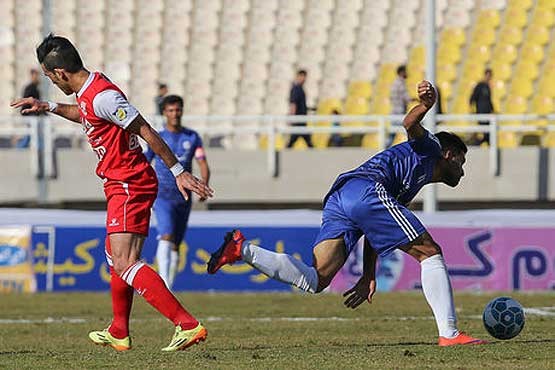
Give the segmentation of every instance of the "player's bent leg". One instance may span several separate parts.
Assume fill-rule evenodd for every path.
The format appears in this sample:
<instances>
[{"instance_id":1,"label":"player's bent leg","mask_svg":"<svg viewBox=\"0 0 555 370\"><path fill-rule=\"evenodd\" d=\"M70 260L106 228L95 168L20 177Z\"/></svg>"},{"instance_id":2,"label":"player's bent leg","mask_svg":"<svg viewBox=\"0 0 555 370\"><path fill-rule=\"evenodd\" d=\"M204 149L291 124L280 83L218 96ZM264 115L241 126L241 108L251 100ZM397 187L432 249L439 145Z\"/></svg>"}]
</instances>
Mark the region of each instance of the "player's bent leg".
<instances>
[{"instance_id":1,"label":"player's bent leg","mask_svg":"<svg viewBox=\"0 0 555 370\"><path fill-rule=\"evenodd\" d=\"M423 292L426 299L433 312L439 332L439 346L447 346L465 344L482 344L487 342L469 336L457 330L457 322L451 284L446 266L441 253L441 249L428 233L425 232L409 244L400 248L420 262L421 266L421 283Z\"/></svg>"},{"instance_id":2,"label":"player's bent leg","mask_svg":"<svg viewBox=\"0 0 555 370\"><path fill-rule=\"evenodd\" d=\"M316 270L318 277L318 286L316 292L320 292L327 288L337 273L342 267L346 261L348 255L347 255L345 243L343 237L324 240L316 245L313 251L313 265Z\"/></svg>"},{"instance_id":3,"label":"player's bent leg","mask_svg":"<svg viewBox=\"0 0 555 370\"><path fill-rule=\"evenodd\" d=\"M271 278L297 287L306 292L315 293L319 292L329 285L334 275L344 263L346 258L344 244L342 238L323 241L314 248L314 268L287 254L273 252L247 242L239 229L226 234L223 245L212 254L207 267L208 272L213 274L226 264L232 264L240 260L244 261Z\"/></svg>"}]
</instances>

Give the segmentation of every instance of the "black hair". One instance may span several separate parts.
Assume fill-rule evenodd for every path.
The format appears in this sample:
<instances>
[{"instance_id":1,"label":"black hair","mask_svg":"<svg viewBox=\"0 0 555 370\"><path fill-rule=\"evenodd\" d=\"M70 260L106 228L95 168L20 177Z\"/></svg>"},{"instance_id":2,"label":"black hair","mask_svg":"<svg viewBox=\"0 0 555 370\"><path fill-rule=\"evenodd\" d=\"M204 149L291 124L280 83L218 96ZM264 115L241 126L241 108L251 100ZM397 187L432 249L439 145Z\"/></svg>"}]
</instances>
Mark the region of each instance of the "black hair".
<instances>
[{"instance_id":1,"label":"black hair","mask_svg":"<svg viewBox=\"0 0 555 370\"><path fill-rule=\"evenodd\" d=\"M403 72L406 72L406 67L405 65L401 65L397 67L397 75L399 75Z\"/></svg>"},{"instance_id":2,"label":"black hair","mask_svg":"<svg viewBox=\"0 0 555 370\"><path fill-rule=\"evenodd\" d=\"M47 71L52 71L58 68L63 69L70 73L75 73L83 69L83 63L77 50L71 42L67 38L56 36L51 33L46 37L36 49L36 52L39 63L43 65Z\"/></svg>"},{"instance_id":3,"label":"black hair","mask_svg":"<svg viewBox=\"0 0 555 370\"><path fill-rule=\"evenodd\" d=\"M159 83L158 86L159 89L167 88L168 87L167 84L163 83Z\"/></svg>"},{"instance_id":4,"label":"black hair","mask_svg":"<svg viewBox=\"0 0 555 370\"><path fill-rule=\"evenodd\" d=\"M164 110L167 105L179 104L181 107L182 109L184 105L184 101L183 98L177 95L169 95L165 97L164 97L162 101L162 110Z\"/></svg>"},{"instance_id":5,"label":"black hair","mask_svg":"<svg viewBox=\"0 0 555 370\"><path fill-rule=\"evenodd\" d=\"M439 141L443 152L449 150L455 153L462 153L466 154L468 150L466 145L459 136L453 133L443 131L435 134L435 135Z\"/></svg>"},{"instance_id":6,"label":"black hair","mask_svg":"<svg viewBox=\"0 0 555 370\"><path fill-rule=\"evenodd\" d=\"M303 69L301 69L297 71L297 75L301 75L305 76L307 75L307 71Z\"/></svg>"},{"instance_id":7,"label":"black hair","mask_svg":"<svg viewBox=\"0 0 555 370\"><path fill-rule=\"evenodd\" d=\"M491 68L487 68L486 70L485 68L484 74L492 74L492 70Z\"/></svg>"}]
</instances>

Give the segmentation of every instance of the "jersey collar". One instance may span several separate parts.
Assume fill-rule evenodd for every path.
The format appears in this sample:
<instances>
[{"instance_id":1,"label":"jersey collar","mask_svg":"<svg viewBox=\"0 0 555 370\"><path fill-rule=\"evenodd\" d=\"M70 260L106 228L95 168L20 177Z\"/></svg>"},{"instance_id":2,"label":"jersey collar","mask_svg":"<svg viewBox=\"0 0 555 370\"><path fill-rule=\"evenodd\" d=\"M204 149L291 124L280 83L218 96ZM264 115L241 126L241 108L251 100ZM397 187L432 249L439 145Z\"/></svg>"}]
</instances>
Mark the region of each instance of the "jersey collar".
<instances>
[{"instance_id":1,"label":"jersey collar","mask_svg":"<svg viewBox=\"0 0 555 370\"><path fill-rule=\"evenodd\" d=\"M89 86L92 82L95 76L95 72L90 72L88 77L87 79L81 88L77 93L77 97L81 97L81 96Z\"/></svg>"}]
</instances>

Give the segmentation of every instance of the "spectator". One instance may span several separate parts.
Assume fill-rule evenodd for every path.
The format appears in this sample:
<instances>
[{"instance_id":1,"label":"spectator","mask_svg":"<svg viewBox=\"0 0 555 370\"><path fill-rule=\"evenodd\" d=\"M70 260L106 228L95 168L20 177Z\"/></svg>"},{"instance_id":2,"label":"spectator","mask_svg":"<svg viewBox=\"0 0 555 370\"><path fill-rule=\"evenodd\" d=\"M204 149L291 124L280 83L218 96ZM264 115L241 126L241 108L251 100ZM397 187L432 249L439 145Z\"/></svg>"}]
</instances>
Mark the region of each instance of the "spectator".
<instances>
[{"instance_id":1,"label":"spectator","mask_svg":"<svg viewBox=\"0 0 555 370\"><path fill-rule=\"evenodd\" d=\"M391 108L392 108L391 114L402 115L406 114L408 105L412 100L409 94L406 86L407 72L405 65L400 65L397 69L397 77L391 86L390 95ZM396 132L390 132L386 147L389 147L393 142ZM402 126L402 120L392 120L392 126Z\"/></svg>"},{"instance_id":2,"label":"spectator","mask_svg":"<svg viewBox=\"0 0 555 370\"><path fill-rule=\"evenodd\" d=\"M39 89L40 79L39 71L34 68L30 70L30 82L24 88L22 96L23 98L30 97L40 100L40 93ZM30 144L30 137L28 135L21 137L14 137L12 140L14 146L18 148L28 148ZM33 116L40 115L37 113L21 113L22 115L26 115ZM29 108L29 106L23 106L21 110Z\"/></svg>"},{"instance_id":3,"label":"spectator","mask_svg":"<svg viewBox=\"0 0 555 370\"><path fill-rule=\"evenodd\" d=\"M471 96L469 102L471 106L475 105L475 112L478 114L486 114L494 112L492 100L490 83L492 78L492 70L488 68L484 73L484 78L475 86ZM478 141L478 144L487 143L489 146L489 133L485 133L482 139ZM480 125L489 125L489 121L479 121Z\"/></svg>"},{"instance_id":4,"label":"spectator","mask_svg":"<svg viewBox=\"0 0 555 370\"><path fill-rule=\"evenodd\" d=\"M290 101L289 114L294 115L306 115L307 113L306 95L303 86L306 80L307 74L306 70L299 70L293 83L291 89L289 103ZM313 146L310 134L291 134L287 147L291 148L297 140L299 138L303 138L308 146L309 147L313 147ZM302 122L298 123L293 123L292 126L297 127L306 127L306 122Z\"/></svg>"},{"instance_id":5,"label":"spectator","mask_svg":"<svg viewBox=\"0 0 555 370\"><path fill-rule=\"evenodd\" d=\"M168 89L167 85L163 83L159 83L158 86L158 94L155 98L156 110L157 115L162 115L163 109L163 101L164 97L168 94Z\"/></svg>"},{"instance_id":6,"label":"spectator","mask_svg":"<svg viewBox=\"0 0 555 370\"><path fill-rule=\"evenodd\" d=\"M339 133L333 133L330 137L328 141L328 146L331 147L340 147L344 145L344 140L343 136ZM341 126L339 122L335 121L332 123L333 127L339 127ZM339 111L334 109L332 112L333 115L340 115Z\"/></svg>"}]
</instances>

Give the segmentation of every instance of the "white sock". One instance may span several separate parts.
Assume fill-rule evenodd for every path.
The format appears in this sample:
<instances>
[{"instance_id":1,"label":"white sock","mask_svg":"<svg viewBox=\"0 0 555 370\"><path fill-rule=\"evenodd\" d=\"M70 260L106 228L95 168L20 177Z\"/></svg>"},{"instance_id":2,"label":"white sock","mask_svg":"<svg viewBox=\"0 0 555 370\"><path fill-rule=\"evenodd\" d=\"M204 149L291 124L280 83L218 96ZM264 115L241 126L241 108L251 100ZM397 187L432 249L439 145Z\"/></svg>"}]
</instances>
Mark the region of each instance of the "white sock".
<instances>
[{"instance_id":1,"label":"white sock","mask_svg":"<svg viewBox=\"0 0 555 370\"><path fill-rule=\"evenodd\" d=\"M315 293L318 286L318 276L315 268L309 266L289 255L281 253L276 253L244 241L241 251L242 255L244 261L271 278L297 287L306 292Z\"/></svg>"},{"instance_id":2,"label":"white sock","mask_svg":"<svg viewBox=\"0 0 555 370\"><path fill-rule=\"evenodd\" d=\"M158 272L161 277L168 287L169 278L170 258L170 251L172 250L173 244L172 242L165 240L159 240L156 253L156 257L158 265Z\"/></svg>"},{"instance_id":3,"label":"white sock","mask_svg":"<svg viewBox=\"0 0 555 370\"><path fill-rule=\"evenodd\" d=\"M446 266L442 256L438 254L421 261L421 282L424 295L433 312L438 327L439 335L448 338L452 338L458 335L457 325L457 321L451 285Z\"/></svg>"},{"instance_id":4,"label":"white sock","mask_svg":"<svg viewBox=\"0 0 555 370\"><path fill-rule=\"evenodd\" d=\"M170 253L169 275L169 283L168 287L171 289L173 285L177 271L179 260L179 255L177 250L172 249Z\"/></svg>"}]
</instances>

